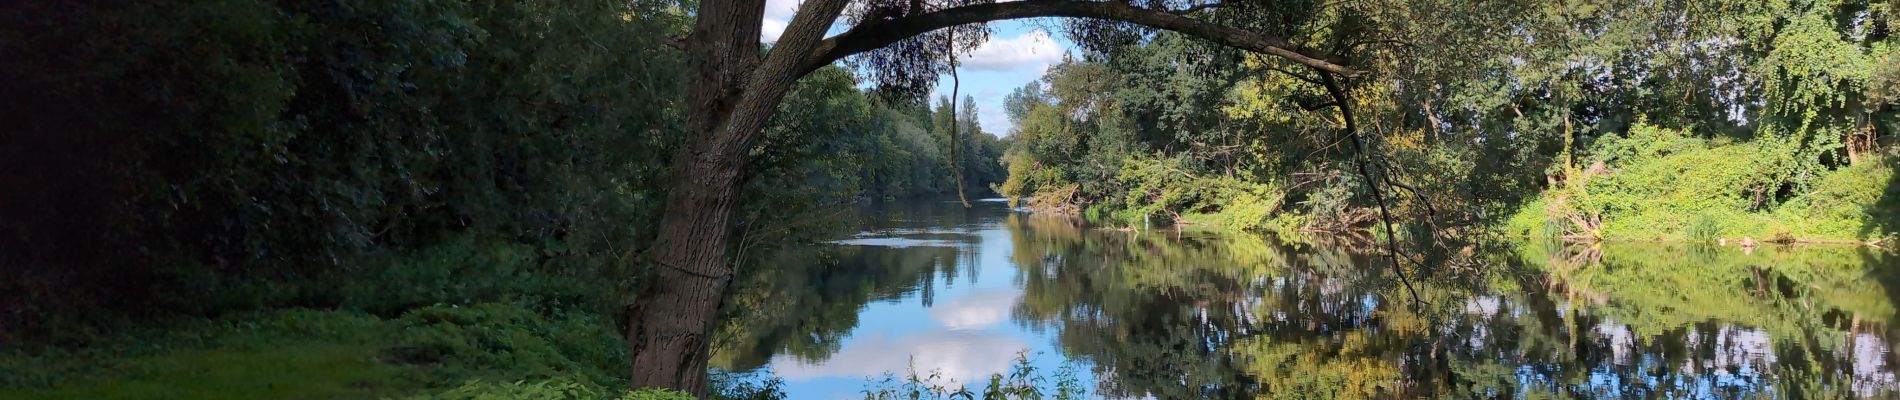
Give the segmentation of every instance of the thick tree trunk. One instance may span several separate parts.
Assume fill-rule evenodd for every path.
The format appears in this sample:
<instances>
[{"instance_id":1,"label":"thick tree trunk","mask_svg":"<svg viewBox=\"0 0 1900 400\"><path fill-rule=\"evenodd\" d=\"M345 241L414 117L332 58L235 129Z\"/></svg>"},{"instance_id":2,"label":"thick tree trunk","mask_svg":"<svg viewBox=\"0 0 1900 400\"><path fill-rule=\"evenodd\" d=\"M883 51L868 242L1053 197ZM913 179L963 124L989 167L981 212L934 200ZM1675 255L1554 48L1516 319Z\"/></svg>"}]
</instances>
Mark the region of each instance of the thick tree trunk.
<instances>
[{"instance_id":1,"label":"thick tree trunk","mask_svg":"<svg viewBox=\"0 0 1900 400\"><path fill-rule=\"evenodd\" d=\"M712 324L708 323L718 312L733 274L725 252L737 202L743 158L725 148L732 146L719 133L743 97L743 90L758 63L760 22L763 17L764 1L709 0L701 3L695 28L687 40L688 76L691 106L688 123L688 137L674 159L674 179L665 203L657 241L650 248L649 263L630 270L650 272L635 302L629 307L626 337L632 361L631 382L634 387L666 387L703 395L707 385L706 365Z\"/></svg>"},{"instance_id":2,"label":"thick tree trunk","mask_svg":"<svg viewBox=\"0 0 1900 400\"><path fill-rule=\"evenodd\" d=\"M727 250L749 154L782 99L798 78L809 72L802 63L826 27L843 8L845 0L807 0L772 55L761 61L759 37L765 2L756 0L706 0L701 3L695 28L686 41L691 95L687 140L675 156L673 181L665 203L657 241L651 246L648 269L652 274L629 309L626 336L632 361L631 386L679 389L705 398L711 333L734 273Z\"/></svg>"}]
</instances>

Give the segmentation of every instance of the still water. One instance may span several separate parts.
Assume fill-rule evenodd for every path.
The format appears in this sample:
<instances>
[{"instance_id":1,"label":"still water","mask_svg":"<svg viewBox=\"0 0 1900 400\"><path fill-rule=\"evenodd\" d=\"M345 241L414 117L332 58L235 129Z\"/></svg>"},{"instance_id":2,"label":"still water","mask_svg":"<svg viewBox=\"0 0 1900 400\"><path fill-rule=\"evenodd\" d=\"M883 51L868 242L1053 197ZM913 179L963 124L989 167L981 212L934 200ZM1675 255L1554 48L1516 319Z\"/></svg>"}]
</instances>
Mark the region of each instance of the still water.
<instances>
[{"instance_id":1,"label":"still water","mask_svg":"<svg viewBox=\"0 0 1900 400\"><path fill-rule=\"evenodd\" d=\"M734 304L749 311L724 327L712 364L723 370L778 377L792 399L860 398L869 383L887 374L934 373L943 381L983 383L991 374L1008 373L1020 355L1045 374L1068 368L1095 398L1899 398L1896 299L1900 299L1900 257L1856 247L1773 247L1753 249L1663 244L1518 244L1475 250L1413 280L1424 303L1415 303L1381 259L1355 246L1237 234L1107 231L1063 219L1016 212L995 201L983 201L969 211L951 203L891 205L838 217L861 232L814 248L795 249L766 260L750 260L745 268L762 268Z\"/></svg>"}]
</instances>

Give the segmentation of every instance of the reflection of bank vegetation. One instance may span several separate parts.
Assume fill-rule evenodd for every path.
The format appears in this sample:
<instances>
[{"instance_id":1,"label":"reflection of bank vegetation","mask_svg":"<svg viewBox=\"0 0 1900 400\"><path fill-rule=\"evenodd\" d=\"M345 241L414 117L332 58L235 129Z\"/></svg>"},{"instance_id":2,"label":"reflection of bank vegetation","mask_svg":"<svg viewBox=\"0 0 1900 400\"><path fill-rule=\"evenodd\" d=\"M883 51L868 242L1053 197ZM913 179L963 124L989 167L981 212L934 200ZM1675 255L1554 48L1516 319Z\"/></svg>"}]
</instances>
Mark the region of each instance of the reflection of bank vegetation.
<instances>
[{"instance_id":1,"label":"reflection of bank vegetation","mask_svg":"<svg viewBox=\"0 0 1900 400\"><path fill-rule=\"evenodd\" d=\"M1454 269L1421 283L1425 306L1405 301L1403 289L1362 252L1309 243L1285 243L1241 235L1099 233L1050 219L1022 218L1010 220L1026 294L1016 314L1023 324L1056 330L1060 345L1072 357L1094 363L1105 393L1112 396L1322 398L1442 397L1617 397L1662 395L1683 397L1880 396L1896 391L1890 352L1894 307L1888 295L1896 277L1873 266L1893 264L1888 255L1851 248L1771 248L1747 254L1732 249L1644 244L1531 245L1477 254L1487 269Z\"/></svg>"}]
</instances>

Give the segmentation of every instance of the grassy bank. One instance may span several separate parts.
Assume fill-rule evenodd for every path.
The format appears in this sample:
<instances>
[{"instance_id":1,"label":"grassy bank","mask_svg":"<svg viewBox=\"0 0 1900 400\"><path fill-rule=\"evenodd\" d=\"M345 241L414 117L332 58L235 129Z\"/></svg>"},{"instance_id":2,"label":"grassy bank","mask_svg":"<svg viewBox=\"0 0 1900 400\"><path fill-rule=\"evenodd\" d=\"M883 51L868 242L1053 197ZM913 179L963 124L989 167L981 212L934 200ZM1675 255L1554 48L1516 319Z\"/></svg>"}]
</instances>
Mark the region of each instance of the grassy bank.
<instances>
[{"instance_id":1,"label":"grassy bank","mask_svg":"<svg viewBox=\"0 0 1900 400\"><path fill-rule=\"evenodd\" d=\"M361 312L296 309L267 311L218 319L185 322L173 327L133 332L88 347L16 349L0 355L0 399L328 399L351 398L473 399L482 398L679 398L656 391L625 392L626 354L610 322L590 313L568 312L539 313L518 305L486 303L467 306L430 306L387 319Z\"/></svg>"},{"instance_id":2,"label":"grassy bank","mask_svg":"<svg viewBox=\"0 0 1900 400\"><path fill-rule=\"evenodd\" d=\"M336 275L289 281L197 281L198 290L170 294L201 305L192 310L135 318L102 314L58 325L42 339L10 343L0 349L0 399L346 399L401 398L434 399L519 398L531 399L669 398L656 392L627 393L628 357L611 315L622 280L590 266L602 264L552 258L525 244L463 236L423 249L355 257Z\"/></svg>"}]
</instances>

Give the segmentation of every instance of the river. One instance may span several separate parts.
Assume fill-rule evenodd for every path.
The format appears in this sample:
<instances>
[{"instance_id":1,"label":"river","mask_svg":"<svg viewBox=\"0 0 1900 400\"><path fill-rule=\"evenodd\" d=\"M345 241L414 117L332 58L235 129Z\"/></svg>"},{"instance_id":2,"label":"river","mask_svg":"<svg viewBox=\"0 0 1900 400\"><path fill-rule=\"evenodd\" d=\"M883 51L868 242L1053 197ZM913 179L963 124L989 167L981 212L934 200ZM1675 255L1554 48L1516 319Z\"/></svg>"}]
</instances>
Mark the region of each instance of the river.
<instances>
[{"instance_id":1,"label":"river","mask_svg":"<svg viewBox=\"0 0 1900 400\"><path fill-rule=\"evenodd\" d=\"M1900 299L1900 257L1859 247L1730 247L1645 243L1523 243L1490 247L1412 278L1423 303L1414 302L1380 257L1352 246L1242 234L1095 229L1069 220L1019 212L991 199L967 211L949 201L886 205L835 218L860 232L816 247L793 249L743 266L757 269L732 304L745 311L722 328L712 364L722 371L777 377L792 399L858 398L882 376L914 370L946 382L985 382L991 374L1008 373L1020 357L1044 375L1067 369L1096 398L1389 398L1393 397L1764 398L1900 398L1900 360L1895 359L1896 299Z\"/></svg>"}]
</instances>

